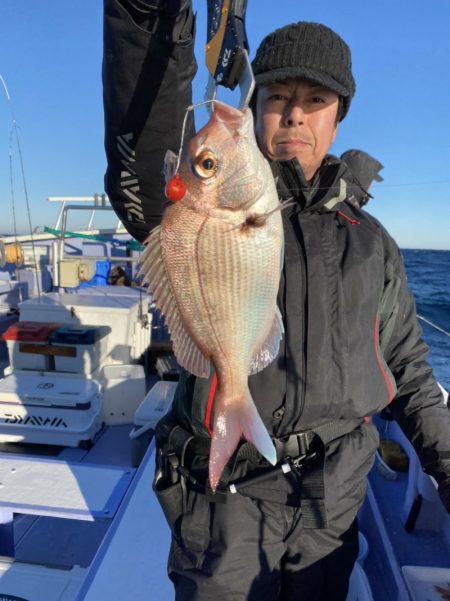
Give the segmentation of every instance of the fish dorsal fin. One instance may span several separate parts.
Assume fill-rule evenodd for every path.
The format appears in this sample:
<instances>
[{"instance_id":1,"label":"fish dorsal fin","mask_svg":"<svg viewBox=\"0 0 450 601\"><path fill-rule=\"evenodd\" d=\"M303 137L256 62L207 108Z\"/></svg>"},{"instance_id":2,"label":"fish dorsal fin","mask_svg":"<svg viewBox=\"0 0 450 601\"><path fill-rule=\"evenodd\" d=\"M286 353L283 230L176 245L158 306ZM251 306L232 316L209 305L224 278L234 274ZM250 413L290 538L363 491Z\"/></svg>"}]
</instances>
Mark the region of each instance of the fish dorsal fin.
<instances>
[{"instance_id":1,"label":"fish dorsal fin","mask_svg":"<svg viewBox=\"0 0 450 601\"><path fill-rule=\"evenodd\" d=\"M259 372L275 359L278 353L281 339L284 333L284 327L280 311L277 306L271 329L266 339L261 347L257 351L253 357L249 369L249 375L253 375Z\"/></svg>"},{"instance_id":2,"label":"fish dorsal fin","mask_svg":"<svg viewBox=\"0 0 450 601\"><path fill-rule=\"evenodd\" d=\"M139 275L143 275L143 283L148 283L151 295L156 306L164 316L172 341L174 354L180 366L196 376L204 378L208 377L210 373L210 362L201 352L186 330L184 326L163 260L160 240L161 236L161 227L159 226L153 229L147 240L147 246L143 255Z\"/></svg>"}]
</instances>

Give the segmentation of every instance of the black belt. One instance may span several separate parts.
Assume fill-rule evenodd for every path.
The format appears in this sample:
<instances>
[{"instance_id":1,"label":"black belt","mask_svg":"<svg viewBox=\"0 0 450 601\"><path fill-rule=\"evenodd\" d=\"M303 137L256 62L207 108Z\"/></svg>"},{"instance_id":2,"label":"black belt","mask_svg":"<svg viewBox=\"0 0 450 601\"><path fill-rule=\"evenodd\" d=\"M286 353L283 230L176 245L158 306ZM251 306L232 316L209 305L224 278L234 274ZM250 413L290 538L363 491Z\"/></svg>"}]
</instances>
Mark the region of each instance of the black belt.
<instances>
[{"instance_id":1,"label":"black belt","mask_svg":"<svg viewBox=\"0 0 450 601\"><path fill-rule=\"evenodd\" d=\"M272 438L277 454L277 460L280 461L286 457L290 457L294 458L308 453L312 442L316 436L314 430L309 430L292 434L282 438ZM186 449L188 449L191 454L203 456L209 456L211 440L208 438L201 438L190 434L177 425L171 433L171 446L179 449L187 443ZM245 442L238 447L236 458L238 460L248 459L258 463L264 458L261 455L251 443Z\"/></svg>"},{"instance_id":2,"label":"black belt","mask_svg":"<svg viewBox=\"0 0 450 601\"><path fill-rule=\"evenodd\" d=\"M319 438L323 446L324 445L353 431L364 422L361 418L349 420L334 420L305 431L295 432L281 438L272 438L277 454L277 460L280 461L288 457L293 459L300 456L307 455L314 440ZM209 438L202 438L191 434L179 426L175 426L170 433L169 446L173 448L182 461L187 448L191 454L209 456L211 442ZM247 459L259 464L264 459L251 443L245 442L237 450L236 460Z\"/></svg>"},{"instance_id":3,"label":"black belt","mask_svg":"<svg viewBox=\"0 0 450 601\"><path fill-rule=\"evenodd\" d=\"M365 420L361 418L347 419L334 420L315 427L309 430L289 435L286 440L282 438L278 439L280 448L280 452L292 457L296 455L290 455L291 452L296 452L297 447L300 455L306 453L311 446L312 441L318 438L324 446L328 445L332 441L342 437L357 429ZM277 440L274 445L277 447Z\"/></svg>"},{"instance_id":4,"label":"black belt","mask_svg":"<svg viewBox=\"0 0 450 601\"><path fill-rule=\"evenodd\" d=\"M216 502L226 502L227 490L233 493L248 486L251 482L260 481L278 469L285 473L294 468L299 468L302 474L302 486L300 501L305 528L328 528L328 522L325 501L324 472L326 445L330 442L344 436L357 428L364 422L362 418L352 420L335 420L309 430L293 433L283 438L273 439L277 452L277 465L271 468L265 473L229 483L229 477L233 471L233 467L226 468L227 474L224 483L224 491L219 488L210 500ZM162 453L167 457L172 473L182 476L183 487L187 481L209 495L207 484L198 482L186 466L185 461L187 453L208 456L210 449L210 439L196 437L177 425L168 426L169 434ZM233 466L239 459L249 459L259 463L266 461L250 443L245 442L239 448L233 460Z\"/></svg>"}]
</instances>

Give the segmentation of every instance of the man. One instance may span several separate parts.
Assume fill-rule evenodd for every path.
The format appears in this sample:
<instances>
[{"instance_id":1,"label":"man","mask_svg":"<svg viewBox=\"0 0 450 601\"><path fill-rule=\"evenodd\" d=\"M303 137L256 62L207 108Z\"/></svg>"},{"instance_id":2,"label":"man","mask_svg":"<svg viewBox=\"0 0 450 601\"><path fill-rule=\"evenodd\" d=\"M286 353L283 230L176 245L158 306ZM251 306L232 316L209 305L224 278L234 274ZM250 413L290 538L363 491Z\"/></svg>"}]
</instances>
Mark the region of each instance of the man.
<instances>
[{"instance_id":1,"label":"man","mask_svg":"<svg viewBox=\"0 0 450 601\"><path fill-rule=\"evenodd\" d=\"M217 495L211 495L206 485L209 439L205 421L208 398L214 394L210 381L182 373L171 413L157 427L159 458L154 487L173 533L168 572L175 586L177 600L344 601L358 549L356 515L364 499L366 481L378 444L378 433L369 418L387 405L417 449L424 467L439 480L443 500L450 509L450 417L431 373L397 246L377 221L347 201L348 167L327 152L348 110L355 90L349 49L343 40L326 26L312 23L295 23L266 36L252 61L257 87L252 103L258 144L270 162L281 199L293 198L296 202L282 212L285 235L285 261L281 277L278 300L286 330L277 359L249 381L252 396L277 449L280 462L288 455L299 468L284 476L280 470L266 478L268 463L248 444L243 444L229 463ZM106 190L128 229L141 241L159 220L164 202L161 165L166 149L178 152L182 121L191 97L190 83L196 69L193 54L194 19L189 1L106 0L104 67L107 169ZM226 491L228 482L246 483L237 495Z\"/></svg>"}]
</instances>

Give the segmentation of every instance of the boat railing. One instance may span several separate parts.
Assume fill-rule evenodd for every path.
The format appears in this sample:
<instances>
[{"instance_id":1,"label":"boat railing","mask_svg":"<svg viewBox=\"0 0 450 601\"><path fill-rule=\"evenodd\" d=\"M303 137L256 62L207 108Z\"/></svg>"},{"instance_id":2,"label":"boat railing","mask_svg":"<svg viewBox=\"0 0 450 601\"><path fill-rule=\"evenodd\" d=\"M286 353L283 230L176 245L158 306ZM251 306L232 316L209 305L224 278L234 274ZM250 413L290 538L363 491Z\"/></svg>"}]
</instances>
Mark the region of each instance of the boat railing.
<instances>
[{"instance_id":1,"label":"boat railing","mask_svg":"<svg viewBox=\"0 0 450 601\"><path fill-rule=\"evenodd\" d=\"M114 263L130 264L138 262L138 253L134 252L140 250L140 245L134 240L124 240L123 235L130 237L120 220L114 223L116 216L106 194L95 194L89 197L49 197L47 201L61 204L54 228L45 226L36 228L28 234L20 235L2 236L0 242L0 251L8 247L16 248L17 259L10 259L20 265L26 262L28 266L32 266L36 268L42 264L40 253L41 246L51 240L51 256L50 261L53 272L53 282L54 286L59 286L59 266L64 259L69 261L75 259L73 253L67 245L67 240L77 238L98 242L105 243L105 251L104 260ZM112 227L94 226L94 217L105 212L112 212ZM81 219L77 219L77 226L69 231L68 222L69 213L81 211L88 216L86 225L78 225L84 221L84 214ZM84 261L98 261L98 254L92 254L83 250L82 257ZM126 247L126 252L117 253L117 248L121 246ZM4 260L0 259L0 263L7 263L6 250L2 255Z\"/></svg>"},{"instance_id":2,"label":"boat railing","mask_svg":"<svg viewBox=\"0 0 450 601\"><path fill-rule=\"evenodd\" d=\"M92 234L109 233L125 234L126 231L119 219L117 225L111 228L94 228L93 225L94 218L97 212L103 210L113 211L106 194L95 194L90 197L50 197L46 200L50 202L58 202L62 205L59 211L57 219L54 228L37 226L32 232L25 234L15 234L1 237L1 240L4 245L15 243L19 243L38 242L61 237L62 235L60 228L63 221L67 224L67 210L76 208L90 212L86 229L76 229L73 233L79 234L88 233Z\"/></svg>"},{"instance_id":3,"label":"boat railing","mask_svg":"<svg viewBox=\"0 0 450 601\"><path fill-rule=\"evenodd\" d=\"M109 204L109 200L106 194L102 193L103 194L95 194L90 197L48 197L48 202L57 202L62 203L55 226L55 229L59 229L63 220L65 210L69 203L91 203L91 205L82 207L85 210L89 210L90 214L86 230L90 232L96 212L103 207L108 207L112 211L112 207ZM118 230L123 227L121 222L119 219L116 229Z\"/></svg>"},{"instance_id":4,"label":"boat railing","mask_svg":"<svg viewBox=\"0 0 450 601\"><path fill-rule=\"evenodd\" d=\"M65 239L81 232L68 232L67 225L68 215L69 211L91 211L90 224L92 226L92 219L96 212L114 211L110 205L78 205L66 204L61 208L59 235L59 245L58 260L63 260L65 257ZM114 261L132 261L136 259L132 257L113 257L110 252L108 254L107 260ZM90 232L94 235L98 233L106 233L105 230L94 230L91 228L85 231ZM98 259L98 256L91 257L83 252L83 259ZM126 230L121 230L117 229L112 231L112 233L126 233Z\"/></svg>"}]
</instances>

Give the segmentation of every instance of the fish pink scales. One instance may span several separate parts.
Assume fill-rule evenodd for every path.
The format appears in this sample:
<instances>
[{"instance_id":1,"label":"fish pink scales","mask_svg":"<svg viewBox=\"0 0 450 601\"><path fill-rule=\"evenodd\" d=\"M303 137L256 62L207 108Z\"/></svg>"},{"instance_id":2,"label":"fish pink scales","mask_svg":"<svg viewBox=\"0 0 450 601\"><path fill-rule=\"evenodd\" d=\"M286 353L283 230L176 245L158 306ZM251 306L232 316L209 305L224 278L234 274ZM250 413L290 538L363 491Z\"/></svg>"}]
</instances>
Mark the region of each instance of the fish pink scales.
<instances>
[{"instance_id":1,"label":"fish pink scales","mask_svg":"<svg viewBox=\"0 0 450 601\"><path fill-rule=\"evenodd\" d=\"M209 377L212 366L217 376L217 387L213 410L213 429L209 465L209 479L212 490L216 489L223 470L242 438L253 444L268 461L276 463L276 451L248 389L248 375L261 370L276 357L283 332L282 319L276 304L283 250L283 232L279 200L268 163L258 149L254 135L251 110L244 112L216 101L211 119L189 143L180 165L180 175L187 188L183 199L165 209L161 225L153 230L148 239L140 270L158 307L165 316L178 362L187 370L199 377Z\"/></svg>"}]
</instances>

